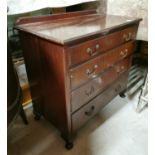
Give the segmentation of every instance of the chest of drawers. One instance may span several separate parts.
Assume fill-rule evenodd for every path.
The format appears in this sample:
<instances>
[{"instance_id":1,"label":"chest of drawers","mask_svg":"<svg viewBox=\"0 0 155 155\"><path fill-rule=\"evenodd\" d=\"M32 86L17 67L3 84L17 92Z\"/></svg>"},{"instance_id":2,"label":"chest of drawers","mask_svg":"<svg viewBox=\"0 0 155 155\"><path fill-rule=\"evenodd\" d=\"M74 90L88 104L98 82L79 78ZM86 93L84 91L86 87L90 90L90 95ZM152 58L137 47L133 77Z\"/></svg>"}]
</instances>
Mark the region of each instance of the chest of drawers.
<instances>
[{"instance_id":1,"label":"chest of drawers","mask_svg":"<svg viewBox=\"0 0 155 155\"><path fill-rule=\"evenodd\" d=\"M86 11L82 12L78 12L38 17L24 18L18 19L16 27L19 31L22 44L27 73L30 85L32 99L35 117L37 120L42 115L59 129L62 134L62 136L66 141L66 146L69 150L73 145L73 138L78 129L84 125L91 118L102 108L117 95L125 91L128 78L128 71L131 65L132 57L135 47L135 39L139 23L141 19L130 18L117 16L97 14L95 11Z\"/></svg>"}]
</instances>

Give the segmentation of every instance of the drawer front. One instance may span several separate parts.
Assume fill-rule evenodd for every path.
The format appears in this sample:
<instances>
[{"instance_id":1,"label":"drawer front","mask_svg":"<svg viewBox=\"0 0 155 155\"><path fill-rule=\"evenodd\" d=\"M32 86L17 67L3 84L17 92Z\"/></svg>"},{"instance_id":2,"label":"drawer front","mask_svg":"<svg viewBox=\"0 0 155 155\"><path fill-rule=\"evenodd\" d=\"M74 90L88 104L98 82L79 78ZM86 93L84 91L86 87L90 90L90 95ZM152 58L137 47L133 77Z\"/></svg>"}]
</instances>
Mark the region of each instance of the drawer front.
<instances>
[{"instance_id":1,"label":"drawer front","mask_svg":"<svg viewBox=\"0 0 155 155\"><path fill-rule=\"evenodd\" d=\"M130 41L132 42L129 42L117 48L106 53L104 57L104 66L105 68L109 67L113 67L115 63L129 56L134 52L136 45L135 41Z\"/></svg>"},{"instance_id":2,"label":"drawer front","mask_svg":"<svg viewBox=\"0 0 155 155\"><path fill-rule=\"evenodd\" d=\"M73 112L79 108L83 105L85 104L91 99L96 96L99 92L103 91L103 89L104 89L117 78L117 73L115 69L116 68L111 68L113 69L110 69L104 73L100 76L90 81L84 85L77 89L71 92L71 98L72 108L72 112Z\"/></svg>"},{"instance_id":3,"label":"drawer front","mask_svg":"<svg viewBox=\"0 0 155 155\"><path fill-rule=\"evenodd\" d=\"M71 92L71 96L72 112L76 111L79 108L85 104L99 93L105 89L109 85L123 73L129 69L131 62L131 57L124 59L118 63L113 67L103 73L98 77L97 77L92 80L91 80L87 83L83 85L77 89L76 89Z\"/></svg>"},{"instance_id":4,"label":"drawer front","mask_svg":"<svg viewBox=\"0 0 155 155\"><path fill-rule=\"evenodd\" d=\"M94 78L100 73L104 70L105 66L104 68L104 55L97 57L89 61L88 62L78 66L78 67L71 69L70 68L71 80L71 89L74 89L82 84L86 83L85 82Z\"/></svg>"},{"instance_id":5,"label":"drawer front","mask_svg":"<svg viewBox=\"0 0 155 155\"><path fill-rule=\"evenodd\" d=\"M103 72L104 69L109 67L113 67L115 63L125 58L131 54L134 50L135 46L135 42L134 41L130 41L132 42L129 42L120 46L119 47L112 50L93 59L87 62L72 69L70 69L71 79L71 89L74 89L85 83L87 81L95 78L99 73Z\"/></svg>"},{"instance_id":6,"label":"drawer front","mask_svg":"<svg viewBox=\"0 0 155 155\"><path fill-rule=\"evenodd\" d=\"M98 38L94 40L88 41L84 43L71 47L67 50L69 50L70 60L70 64L68 65L72 66L76 65L85 61L89 59L102 52L104 52L117 46L121 44L129 41L130 40L135 39L137 31L137 26L132 26L120 31L112 33L103 37Z\"/></svg>"},{"instance_id":7,"label":"drawer front","mask_svg":"<svg viewBox=\"0 0 155 155\"><path fill-rule=\"evenodd\" d=\"M118 64L114 66L116 73L117 71L117 76L121 76L119 75L123 73L128 70L129 70L129 69L131 65L132 60L132 56L131 56L128 58L124 59L118 63Z\"/></svg>"},{"instance_id":8,"label":"drawer front","mask_svg":"<svg viewBox=\"0 0 155 155\"><path fill-rule=\"evenodd\" d=\"M118 94L126 88L128 77L128 72L126 72L123 74L111 85L102 93L96 97L96 98L92 100L86 105L76 112L72 114L72 129L74 133L78 128L80 128L82 126L91 118L103 107L109 102Z\"/></svg>"}]
</instances>

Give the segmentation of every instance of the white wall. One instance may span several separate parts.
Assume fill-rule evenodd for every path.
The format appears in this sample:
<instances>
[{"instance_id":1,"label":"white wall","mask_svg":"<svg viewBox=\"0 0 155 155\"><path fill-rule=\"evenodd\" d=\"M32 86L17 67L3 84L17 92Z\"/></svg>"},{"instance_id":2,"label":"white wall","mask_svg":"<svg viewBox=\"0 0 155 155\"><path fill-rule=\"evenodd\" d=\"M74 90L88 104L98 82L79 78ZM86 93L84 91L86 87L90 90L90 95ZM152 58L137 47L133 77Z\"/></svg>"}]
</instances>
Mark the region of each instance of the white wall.
<instances>
[{"instance_id":1,"label":"white wall","mask_svg":"<svg viewBox=\"0 0 155 155\"><path fill-rule=\"evenodd\" d=\"M143 18L146 23L147 19L148 15L147 16L148 9L148 5L147 0L116 0L118 1L114 0L108 0L107 7L107 13L110 14L119 15L123 15L130 16L139 17Z\"/></svg>"},{"instance_id":2,"label":"white wall","mask_svg":"<svg viewBox=\"0 0 155 155\"><path fill-rule=\"evenodd\" d=\"M144 20L140 23L140 27L138 32L137 39L142 40L148 40L147 34L148 32L147 26L148 24L148 1L146 0L99 0L100 2L100 9L99 9L101 13L106 13L104 12L105 8L105 3L107 3L106 8L107 6L106 12L107 14L118 15L124 16L135 17L141 18Z\"/></svg>"}]
</instances>

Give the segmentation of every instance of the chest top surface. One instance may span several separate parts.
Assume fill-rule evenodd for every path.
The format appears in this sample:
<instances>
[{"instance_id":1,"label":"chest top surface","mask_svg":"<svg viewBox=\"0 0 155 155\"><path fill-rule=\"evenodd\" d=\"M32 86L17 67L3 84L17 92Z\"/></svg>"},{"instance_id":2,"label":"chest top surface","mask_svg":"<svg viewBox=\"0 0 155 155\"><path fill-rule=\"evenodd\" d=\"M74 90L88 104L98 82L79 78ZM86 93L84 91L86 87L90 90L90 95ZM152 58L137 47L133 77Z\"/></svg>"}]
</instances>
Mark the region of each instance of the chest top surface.
<instances>
[{"instance_id":1,"label":"chest top surface","mask_svg":"<svg viewBox=\"0 0 155 155\"><path fill-rule=\"evenodd\" d=\"M142 19L138 18L134 18L121 16L110 15L94 14L89 14L87 15L82 15L74 17L70 17L63 19L59 18L59 19L43 21L33 22L21 24L18 25L17 28L23 31L29 32L42 38L44 38L63 45L71 41L73 41L84 37L88 37L95 34L100 34L100 33L104 34L109 33L112 29L116 29L130 24L133 24L140 21Z\"/></svg>"}]
</instances>

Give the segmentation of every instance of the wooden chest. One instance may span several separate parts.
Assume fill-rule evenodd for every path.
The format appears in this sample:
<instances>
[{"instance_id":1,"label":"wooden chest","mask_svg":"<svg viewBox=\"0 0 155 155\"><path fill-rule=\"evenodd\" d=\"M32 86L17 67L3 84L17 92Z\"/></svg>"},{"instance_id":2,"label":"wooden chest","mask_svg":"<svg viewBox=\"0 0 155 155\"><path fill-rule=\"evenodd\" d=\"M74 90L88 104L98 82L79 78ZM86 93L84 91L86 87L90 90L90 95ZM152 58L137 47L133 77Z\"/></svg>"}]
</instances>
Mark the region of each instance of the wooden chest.
<instances>
[{"instance_id":1,"label":"wooden chest","mask_svg":"<svg viewBox=\"0 0 155 155\"><path fill-rule=\"evenodd\" d=\"M139 23L141 19L129 18L125 17L99 14L94 11L87 11L83 12L78 12L38 17L24 18L17 20L17 28L20 32L20 36L24 52L24 56L31 92L35 117L37 120L42 115L56 126L61 132L63 137L66 141L66 146L68 149L72 148L74 135L78 129L82 126L110 101L117 95L123 93L126 89L128 77L128 72L131 65L132 57L135 47L135 39Z\"/></svg>"}]
</instances>

